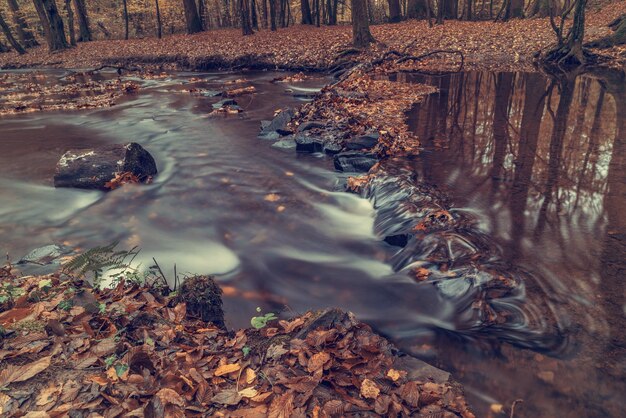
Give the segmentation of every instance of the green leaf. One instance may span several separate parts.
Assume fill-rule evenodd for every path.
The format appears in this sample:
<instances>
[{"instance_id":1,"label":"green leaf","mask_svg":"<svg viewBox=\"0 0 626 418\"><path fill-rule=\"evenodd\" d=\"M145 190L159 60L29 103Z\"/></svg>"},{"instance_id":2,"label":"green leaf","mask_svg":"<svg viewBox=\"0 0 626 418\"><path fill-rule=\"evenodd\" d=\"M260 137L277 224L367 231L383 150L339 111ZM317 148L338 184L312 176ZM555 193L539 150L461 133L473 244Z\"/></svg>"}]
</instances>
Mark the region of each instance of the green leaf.
<instances>
[{"instance_id":1,"label":"green leaf","mask_svg":"<svg viewBox=\"0 0 626 418\"><path fill-rule=\"evenodd\" d=\"M115 370L118 377L121 377L129 368L130 367L126 364L121 364L121 363L115 365Z\"/></svg>"}]
</instances>

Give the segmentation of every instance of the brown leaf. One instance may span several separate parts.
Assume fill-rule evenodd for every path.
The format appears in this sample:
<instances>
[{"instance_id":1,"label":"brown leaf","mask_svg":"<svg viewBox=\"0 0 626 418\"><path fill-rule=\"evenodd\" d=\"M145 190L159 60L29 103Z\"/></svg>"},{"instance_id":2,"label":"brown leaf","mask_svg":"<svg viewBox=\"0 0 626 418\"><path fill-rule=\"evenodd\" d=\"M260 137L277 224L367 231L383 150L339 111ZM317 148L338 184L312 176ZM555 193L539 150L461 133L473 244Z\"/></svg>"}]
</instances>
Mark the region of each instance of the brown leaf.
<instances>
[{"instance_id":1,"label":"brown leaf","mask_svg":"<svg viewBox=\"0 0 626 418\"><path fill-rule=\"evenodd\" d=\"M368 379L364 379L361 385L360 392L362 397L369 399L376 399L380 393L380 390L376 384L372 380Z\"/></svg>"},{"instance_id":2,"label":"brown leaf","mask_svg":"<svg viewBox=\"0 0 626 418\"><path fill-rule=\"evenodd\" d=\"M105 357L115 352L117 344L113 338L108 338L103 340L94 346L90 350L92 354L98 357Z\"/></svg>"},{"instance_id":3,"label":"brown leaf","mask_svg":"<svg viewBox=\"0 0 626 418\"><path fill-rule=\"evenodd\" d=\"M240 365L235 363L236 364L226 364L218 367L214 373L215 376L220 376L235 372L239 370L240 370L241 366Z\"/></svg>"},{"instance_id":4,"label":"brown leaf","mask_svg":"<svg viewBox=\"0 0 626 418\"><path fill-rule=\"evenodd\" d=\"M401 387L400 394L401 398L409 405L412 407L419 407L420 394L417 382L411 381L406 383Z\"/></svg>"},{"instance_id":5,"label":"brown leaf","mask_svg":"<svg viewBox=\"0 0 626 418\"><path fill-rule=\"evenodd\" d=\"M331 359L330 355L326 352L320 352L315 354L310 358L308 362L307 369L310 373L314 373L319 370L322 370L325 364Z\"/></svg>"},{"instance_id":6,"label":"brown leaf","mask_svg":"<svg viewBox=\"0 0 626 418\"><path fill-rule=\"evenodd\" d=\"M215 395L211 400L211 402L226 405L236 405L241 401L242 397L235 389L228 389L220 392Z\"/></svg>"},{"instance_id":7,"label":"brown leaf","mask_svg":"<svg viewBox=\"0 0 626 418\"><path fill-rule=\"evenodd\" d=\"M25 364L21 366L9 365L0 373L0 388L14 382L20 382L28 380L47 368L51 362L51 358L49 355L48 357L44 357L34 362Z\"/></svg>"},{"instance_id":8,"label":"brown leaf","mask_svg":"<svg viewBox=\"0 0 626 418\"><path fill-rule=\"evenodd\" d=\"M163 388L157 392L155 396L158 397L162 405L166 406L167 405L174 405L178 406L183 407L185 406L185 402L183 398L175 391L169 388Z\"/></svg>"},{"instance_id":9,"label":"brown leaf","mask_svg":"<svg viewBox=\"0 0 626 418\"><path fill-rule=\"evenodd\" d=\"M290 417L293 410L293 400L294 396L293 392L288 392L276 398L275 397L270 406L268 414L268 418L286 418Z\"/></svg>"}]
</instances>

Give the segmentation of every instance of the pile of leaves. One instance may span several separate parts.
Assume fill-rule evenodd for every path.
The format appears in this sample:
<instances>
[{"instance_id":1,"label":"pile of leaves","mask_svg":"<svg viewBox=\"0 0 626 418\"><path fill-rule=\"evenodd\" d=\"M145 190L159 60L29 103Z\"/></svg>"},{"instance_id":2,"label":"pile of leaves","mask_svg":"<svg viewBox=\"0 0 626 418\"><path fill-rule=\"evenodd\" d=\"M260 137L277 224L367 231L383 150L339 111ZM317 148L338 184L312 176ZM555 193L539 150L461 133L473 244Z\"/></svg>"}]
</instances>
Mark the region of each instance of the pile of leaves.
<instances>
[{"instance_id":1,"label":"pile of leaves","mask_svg":"<svg viewBox=\"0 0 626 418\"><path fill-rule=\"evenodd\" d=\"M188 304L191 299L160 288L122 279L113 289L93 290L80 278L56 274L39 277L15 277L8 268L0 271L3 281L21 290L0 315L0 415L10 417L40 410L37 416L133 416L171 416L278 417L301 416L328 417L357 413L361 415L473 417L458 387L446 381L433 381L423 372L419 375L402 361L393 346L351 315L335 310L304 314L290 320L278 320L266 315L254 323L257 328L230 332L217 325L202 321ZM195 277L196 282L206 281L214 295L215 285L210 277ZM212 308L220 308L215 300Z\"/></svg>"},{"instance_id":2,"label":"pile of leaves","mask_svg":"<svg viewBox=\"0 0 626 418\"><path fill-rule=\"evenodd\" d=\"M374 131L380 134L376 150L381 157L392 155L409 155L417 152L419 142L406 123L405 113L416 103L420 102L426 95L437 91L434 87L415 83L393 82L387 79L377 78L372 74L359 69L349 73L342 81L324 88L313 101L302 106L291 123L296 126L307 121L324 121L331 124L339 137L350 137Z\"/></svg>"},{"instance_id":3,"label":"pile of leaves","mask_svg":"<svg viewBox=\"0 0 626 418\"><path fill-rule=\"evenodd\" d=\"M240 29L221 29L190 35L173 35L160 40L153 38L122 40L111 40L81 43L77 47L52 54L43 46L31 49L23 57L14 52L0 54L0 68L21 68L27 66L51 66L69 68L85 68L114 63L154 64L182 69L196 69L244 67L277 68L295 70L324 70L333 66L337 57L351 47L351 27L343 25L318 28L311 26L296 26L276 31L260 31L251 36L242 36ZM377 25L372 27L373 36L386 48L399 50L412 43L411 53L417 55L438 49L455 49L464 53L467 69L532 69L533 56L539 50L547 47L556 41L548 18L538 19L514 19L508 22L482 21L478 22L450 21L430 28L427 21L410 20L396 24ZM626 0L605 5L600 11L588 11L586 21L586 40L590 41L611 34L607 24L626 11ZM361 52L357 60L368 61L378 51L377 47ZM624 63L624 54L614 54L616 59Z\"/></svg>"},{"instance_id":4,"label":"pile of leaves","mask_svg":"<svg viewBox=\"0 0 626 418\"><path fill-rule=\"evenodd\" d=\"M132 81L124 81L120 79L107 80L81 79L70 77L60 80L48 74L41 74L5 73L0 76L0 115L6 115L39 111L62 110L69 110L108 107L113 106L119 98L126 94L133 93L139 88L138 84Z\"/></svg>"}]
</instances>

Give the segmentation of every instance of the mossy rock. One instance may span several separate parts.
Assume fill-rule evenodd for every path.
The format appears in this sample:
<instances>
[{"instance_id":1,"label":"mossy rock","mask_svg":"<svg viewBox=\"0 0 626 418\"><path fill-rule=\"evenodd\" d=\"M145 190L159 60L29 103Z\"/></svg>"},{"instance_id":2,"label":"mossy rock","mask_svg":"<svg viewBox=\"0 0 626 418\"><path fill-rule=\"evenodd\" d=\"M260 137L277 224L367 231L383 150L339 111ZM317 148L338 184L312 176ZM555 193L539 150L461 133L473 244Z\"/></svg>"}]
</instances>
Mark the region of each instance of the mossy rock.
<instances>
[{"instance_id":1,"label":"mossy rock","mask_svg":"<svg viewBox=\"0 0 626 418\"><path fill-rule=\"evenodd\" d=\"M222 328L225 328L224 317L222 306L222 291L211 276L193 276L185 280L182 284L178 295L176 298L176 303L186 303L188 318L199 319L205 322L210 322Z\"/></svg>"}]
</instances>

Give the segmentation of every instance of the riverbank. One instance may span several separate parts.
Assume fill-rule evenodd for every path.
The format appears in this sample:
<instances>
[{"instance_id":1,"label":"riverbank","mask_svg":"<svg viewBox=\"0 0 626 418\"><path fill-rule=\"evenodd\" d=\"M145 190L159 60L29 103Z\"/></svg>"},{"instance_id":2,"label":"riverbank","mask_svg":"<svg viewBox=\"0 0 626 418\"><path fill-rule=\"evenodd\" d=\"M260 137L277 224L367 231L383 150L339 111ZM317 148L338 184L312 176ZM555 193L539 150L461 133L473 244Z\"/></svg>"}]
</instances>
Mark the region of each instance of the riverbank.
<instances>
[{"instance_id":1,"label":"riverbank","mask_svg":"<svg viewBox=\"0 0 626 418\"><path fill-rule=\"evenodd\" d=\"M449 374L400 353L392 345L350 314L334 309L308 313L285 320L262 314L250 321L255 327L234 332L224 329L221 290L209 276L189 277L177 291L172 291L157 277L142 284L129 275L114 288L100 291L93 289L79 276L60 274L20 277L11 265L0 268L0 356L3 366L0 376L0 415L10 417L38 411L39 416L77 415L98 413L104 416L208 416L240 417L337 416L352 413L405 416L410 414L473 417L459 386L451 381Z\"/></svg>"},{"instance_id":2,"label":"riverbank","mask_svg":"<svg viewBox=\"0 0 626 418\"><path fill-rule=\"evenodd\" d=\"M192 35L171 35L160 40L154 38L123 40L109 40L81 43L74 48L50 54L44 46L31 49L23 57L14 52L0 54L0 69L43 67L68 68L96 68L102 65L121 65L128 66L152 64L167 69L200 70L242 68L324 71L334 65L340 53L350 49L351 27L341 26L317 28L310 26L295 26L274 32L260 31L251 36L243 37L238 29L214 30ZM402 51L409 45L407 52L418 55L440 49L460 50L465 56L465 69L506 70L532 70L533 55L539 50L551 44L555 39L548 19L521 19L503 23L451 21L429 28L427 22L412 20L396 24L377 25L372 27L372 33L381 44L362 54L350 58L359 61L367 60L387 49ZM612 20L626 12L626 1L606 5L602 10L589 10L586 21L586 40L591 41L613 33L607 26ZM616 63L624 64L626 47L622 46L598 52L611 56Z\"/></svg>"}]
</instances>

